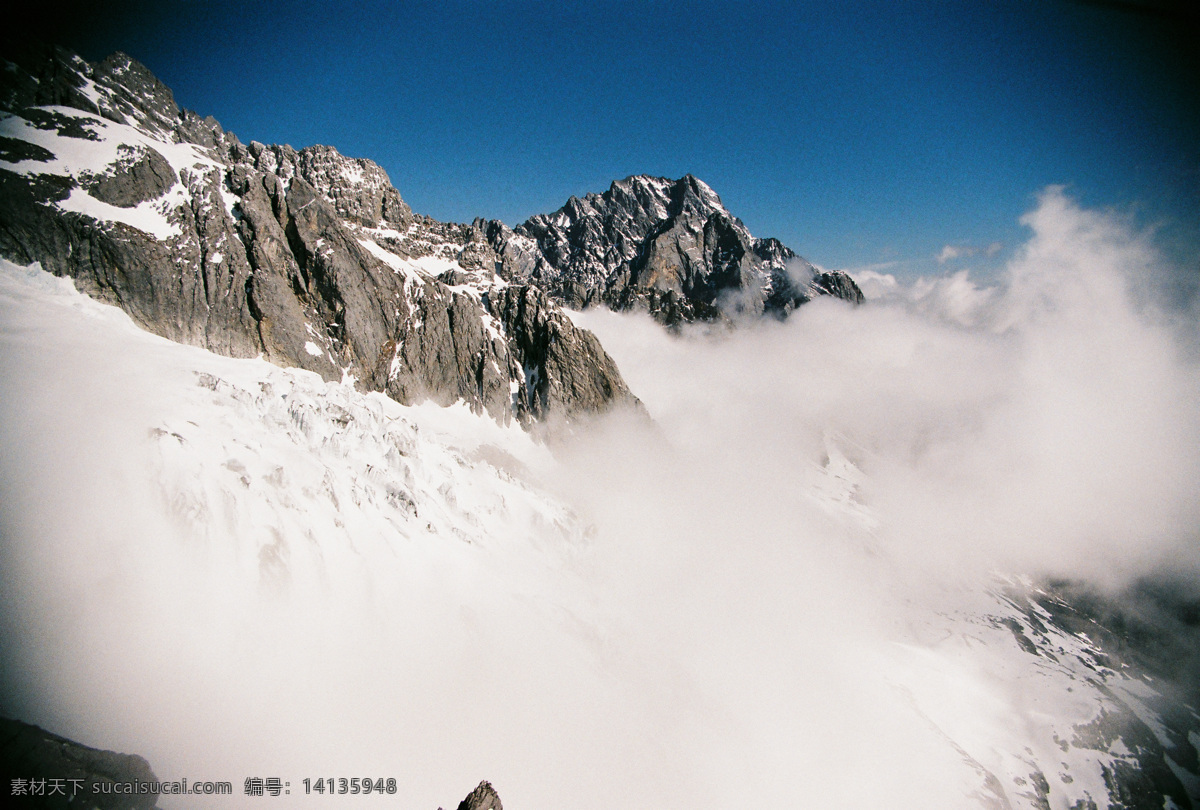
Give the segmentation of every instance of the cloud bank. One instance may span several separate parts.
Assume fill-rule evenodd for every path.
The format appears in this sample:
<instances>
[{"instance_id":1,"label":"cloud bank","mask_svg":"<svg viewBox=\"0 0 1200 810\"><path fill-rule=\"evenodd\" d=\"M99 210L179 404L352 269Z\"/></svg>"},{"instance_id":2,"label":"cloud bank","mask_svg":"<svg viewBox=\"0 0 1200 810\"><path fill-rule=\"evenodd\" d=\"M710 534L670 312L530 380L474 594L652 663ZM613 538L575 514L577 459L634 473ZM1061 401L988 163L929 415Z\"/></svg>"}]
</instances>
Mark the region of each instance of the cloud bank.
<instances>
[{"instance_id":1,"label":"cloud bank","mask_svg":"<svg viewBox=\"0 0 1200 810\"><path fill-rule=\"evenodd\" d=\"M1125 581L1162 567L1185 566L1199 572L1196 534L1200 513L1192 494L1200 480L1200 419L1194 407L1200 377L1187 349L1194 339L1196 322L1161 306L1157 291L1171 275L1146 234L1118 215L1081 209L1058 187L1050 187L1022 220L1033 235L1014 255L998 283L981 287L965 273L904 283L881 273L862 279L872 301L858 310L821 300L803 309L784 325L768 324L717 338L694 334L682 341L662 340L653 328L607 313L589 313L583 321L595 329L674 443L722 458L741 459L773 481L820 460L829 436L861 465L870 482L863 496L886 527L878 541L898 555L936 566L1079 575Z\"/></svg>"}]
</instances>

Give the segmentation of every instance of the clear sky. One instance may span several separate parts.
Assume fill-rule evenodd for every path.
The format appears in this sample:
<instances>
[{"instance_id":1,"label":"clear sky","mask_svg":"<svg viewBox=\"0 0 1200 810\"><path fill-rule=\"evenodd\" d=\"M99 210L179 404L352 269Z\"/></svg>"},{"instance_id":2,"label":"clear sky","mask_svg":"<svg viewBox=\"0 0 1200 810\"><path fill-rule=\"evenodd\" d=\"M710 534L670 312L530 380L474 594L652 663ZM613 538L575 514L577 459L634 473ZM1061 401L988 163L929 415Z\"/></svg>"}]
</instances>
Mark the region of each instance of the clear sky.
<instances>
[{"instance_id":1,"label":"clear sky","mask_svg":"<svg viewBox=\"0 0 1200 810\"><path fill-rule=\"evenodd\" d=\"M95 60L118 48L139 59L173 89L180 105L214 117L245 141L332 144L345 154L377 160L414 210L446 221L498 218L511 225L631 174L696 175L710 184L756 236L773 236L825 268L852 268L878 264L901 274L994 268L1025 235L1017 220L1046 184L1063 184L1084 205L1116 207L1160 228L1162 241L1200 268L1200 27L1183 0L1013 0L809 2L398 2L280 3L164 0L144 2L50 4L54 35Z\"/></svg>"}]
</instances>

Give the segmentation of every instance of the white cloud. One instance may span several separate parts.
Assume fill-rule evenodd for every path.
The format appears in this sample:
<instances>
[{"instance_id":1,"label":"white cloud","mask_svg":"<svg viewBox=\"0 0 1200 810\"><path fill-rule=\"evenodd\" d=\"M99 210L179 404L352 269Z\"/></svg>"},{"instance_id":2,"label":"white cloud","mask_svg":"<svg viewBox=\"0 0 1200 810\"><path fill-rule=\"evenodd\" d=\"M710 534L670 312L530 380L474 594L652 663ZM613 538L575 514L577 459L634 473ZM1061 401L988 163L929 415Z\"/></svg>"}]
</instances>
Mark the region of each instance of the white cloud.
<instances>
[{"instance_id":1,"label":"white cloud","mask_svg":"<svg viewBox=\"0 0 1200 810\"><path fill-rule=\"evenodd\" d=\"M938 262L941 263L961 257L966 249L949 245L945 245L937 257Z\"/></svg>"},{"instance_id":2,"label":"white cloud","mask_svg":"<svg viewBox=\"0 0 1200 810\"><path fill-rule=\"evenodd\" d=\"M937 257L938 263L943 263L960 258L973 256L978 252L974 247L963 245L957 246L945 245Z\"/></svg>"},{"instance_id":3,"label":"white cloud","mask_svg":"<svg viewBox=\"0 0 1200 810\"><path fill-rule=\"evenodd\" d=\"M845 271L851 275L858 285L867 299L876 299L892 293L898 288L899 283L894 275L881 273L873 269L859 268ZM873 267L885 267L895 265L894 261Z\"/></svg>"},{"instance_id":4,"label":"white cloud","mask_svg":"<svg viewBox=\"0 0 1200 810\"><path fill-rule=\"evenodd\" d=\"M1192 494L1200 480L1200 418L1194 407L1200 387L1198 368L1179 357L1180 328L1193 337L1195 326L1172 327L1135 293L1165 272L1147 237L1117 215L1080 209L1057 188L1049 188L1023 221L1034 234L1012 257L999 283L982 286L966 273L902 283L893 276L859 273L875 301L857 309L822 301L799 310L786 325L742 330L717 342L657 340L655 330L606 324L598 313L596 326L640 396L679 445L752 458L777 474L807 453L820 455L822 431L832 429L865 451L876 505L888 511L894 542L918 559L981 568L1084 572L1097 578L1133 577L1172 557L1200 572L1200 559L1188 546L1200 517ZM690 409L695 401L707 403L702 414Z\"/></svg>"},{"instance_id":5,"label":"white cloud","mask_svg":"<svg viewBox=\"0 0 1200 810\"><path fill-rule=\"evenodd\" d=\"M930 595L975 591L998 572L1083 579L1114 589L1167 568L1184 577L1199 577L1200 451L1200 367L1178 350L1178 328L1194 334L1196 323L1172 326L1129 295L1161 261L1145 238L1117 217L1081 209L1054 188L1023 221L1034 231L997 283L981 284L966 272L909 282L863 274L883 294L858 308L823 299L799 309L788 321L712 334L696 329L674 338L644 318L589 310L582 320L597 332L658 424L652 436L619 424L582 439L567 459L569 496L597 518L614 603L626 606L630 622L662 627L646 640L646 653L695 662L681 671L741 723L762 723L749 761L773 762L771 751L807 751L785 718L820 717L830 757L802 770L805 786L845 785L860 716L853 712L831 725L810 698L840 707L845 694L826 679L844 676L850 692L871 690L857 675L825 669L838 639L871 649L898 639L875 620L915 621L897 604L929 604ZM1027 706L1012 681L1001 686L966 667L952 683L967 696L947 715L1000 736L1017 733ZM875 773L881 784L899 786L888 807L942 806L906 793L900 769L920 773L938 758L937 746L914 733L912 749L900 744ZM831 512L812 501L813 477L827 459L845 456L864 475L841 474L844 497ZM1052 714L1079 700L1079 690L1045 696L1036 711ZM735 696L762 688L776 696L787 683L793 688L765 710ZM906 723L891 705L879 709L882 725L895 731ZM946 764L944 786L963 775L958 765ZM880 567L858 565L867 547ZM860 796L839 806L871 806ZM960 796L944 806L969 806Z\"/></svg>"},{"instance_id":6,"label":"white cloud","mask_svg":"<svg viewBox=\"0 0 1200 810\"><path fill-rule=\"evenodd\" d=\"M989 257L995 257L1003 248L1003 243L993 242L982 248L971 245L945 245L936 258L938 262L943 264L950 261L982 254Z\"/></svg>"}]
</instances>

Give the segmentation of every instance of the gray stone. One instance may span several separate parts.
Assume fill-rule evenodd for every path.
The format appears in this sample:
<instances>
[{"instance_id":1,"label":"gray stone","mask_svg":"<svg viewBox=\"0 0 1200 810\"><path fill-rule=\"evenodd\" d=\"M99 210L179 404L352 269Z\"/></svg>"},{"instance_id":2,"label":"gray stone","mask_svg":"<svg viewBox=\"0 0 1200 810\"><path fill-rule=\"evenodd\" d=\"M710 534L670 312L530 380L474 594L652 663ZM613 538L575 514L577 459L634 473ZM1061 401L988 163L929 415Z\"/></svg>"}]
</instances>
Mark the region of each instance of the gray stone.
<instances>
[{"instance_id":1,"label":"gray stone","mask_svg":"<svg viewBox=\"0 0 1200 810\"><path fill-rule=\"evenodd\" d=\"M843 299L859 305L865 300L863 294L851 277L842 271L831 271L821 273L815 277L811 283L811 287L815 292Z\"/></svg>"},{"instance_id":2,"label":"gray stone","mask_svg":"<svg viewBox=\"0 0 1200 810\"><path fill-rule=\"evenodd\" d=\"M504 810L498 794L490 783L486 781L482 781L458 806L457 810Z\"/></svg>"},{"instance_id":3,"label":"gray stone","mask_svg":"<svg viewBox=\"0 0 1200 810\"><path fill-rule=\"evenodd\" d=\"M319 189L326 200L333 205L339 217L372 228L385 224L400 231L409 226L413 213L391 184L386 172L371 160L345 158L331 147L318 145L301 150L295 155L297 172L312 186Z\"/></svg>"},{"instance_id":4,"label":"gray stone","mask_svg":"<svg viewBox=\"0 0 1200 810\"><path fill-rule=\"evenodd\" d=\"M626 386L615 365L593 334L575 327L562 311L539 289L532 285L511 285L489 292L487 304L490 311L504 326L509 336L515 359L521 366L522 372L515 406L518 412L540 420L558 416L568 417L575 412L600 413L618 405L640 409L640 404Z\"/></svg>"}]
</instances>

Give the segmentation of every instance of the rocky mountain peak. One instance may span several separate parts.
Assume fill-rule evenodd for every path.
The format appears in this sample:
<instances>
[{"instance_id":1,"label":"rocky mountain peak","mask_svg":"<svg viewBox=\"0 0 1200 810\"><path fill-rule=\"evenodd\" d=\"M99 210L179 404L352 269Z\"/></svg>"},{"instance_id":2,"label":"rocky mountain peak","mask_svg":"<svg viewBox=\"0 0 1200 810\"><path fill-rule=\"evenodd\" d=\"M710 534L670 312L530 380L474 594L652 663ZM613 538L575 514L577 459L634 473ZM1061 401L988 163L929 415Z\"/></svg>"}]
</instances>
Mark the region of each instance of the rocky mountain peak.
<instances>
[{"instance_id":1,"label":"rocky mountain peak","mask_svg":"<svg viewBox=\"0 0 1200 810\"><path fill-rule=\"evenodd\" d=\"M676 183L676 187L685 205L691 205L699 213L723 213L726 217L731 216L718 196L711 187L691 174L687 174Z\"/></svg>"},{"instance_id":2,"label":"rocky mountain peak","mask_svg":"<svg viewBox=\"0 0 1200 810\"><path fill-rule=\"evenodd\" d=\"M325 199L333 205L341 218L369 228L379 227L383 223L396 228L406 228L412 220L412 211L392 185L386 172L375 162L365 158L349 158L342 155L333 147L317 145L300 150L297 157L297 170L311 185L320 190Z\"/></svg>"},{"instance_id":3,"label":"rocky mountain peak","mask_svg":"<svg viewBox=\"0 0 1200 810\"><path fill-rule=\"evenodd\" d=\"M498 794L490 783L483 780L458 806L457 810L504 810Z\"/></svg>"},{"instance_id":4,"label":"rocky mountain peak","mask_svg":"<svg viewBox=\"0 0 1200 810\"><path fill-rule=\"evenodd\" d=\"M638 174L612 183L606 192L570 198L562 208L550 214L535 216L511 231L500 223L485 223L488 241L500 259L505 278L535 284L569 306L580 308L600 304L616 309L644 309L668 325L682 321L721 319L745 313L786 316L791 310L818 295L829 295L859 304L863 297L851 278L837 273L817 284L818 270L775 239L755 239L741 222L726 209L716 191L690 173L677 180Z\"/></svg>"},{"instance_id":5,"label":"rocky mountain peak","mask_svg":"<svg viewBox=\"0 0 1200 810\"><path fill-rule=\"evenodd\" d=\"M119 52L93 66L65 49L31 49L0 73L0 102L9 114L0 121L0 256L74 277L82 290L124 307L139 323L164 336L236 356L259 356L387 393L402 402L464 400L503 419L535 420L637 403L603 349L561 313L561 304L646 310L666 324L768 312L781 317L817 294L861 301L855 282L845 275L822 275L778 241L755 239L708 185L690 174L676 180L639 174L612 183L606 191L572 198L556 212L531 218L513 230L499 222L444 223L412 213L379 164L323 146L244 144L216 121L178 108L171 92L138 62Z\"/></svg>"},{"instance_id":6,"label":"rocky mountain peak","mask_svg":"<svg viewBox=\"0 0 1200 810\"><path fill-rule=\"evenodd\" d=\"M297 150L288 145L268 145L253 141L248 146L234 145L230 153L232 161L266 174L273 174L286 181L299 176L319 193L324 201L332 206L342 220L368 228L387 227L406 229L413 220L412 211L392 185L386 172L375 162L365 158L353 158L345 156L332 146L316 145Z\"/></svg>"},{"instance_id":7,"label":"rocky mountain peak","mask_svg":"<svg viewBox=\"0 0 1200 810\"><path fill-rule=\"evenodd\" d=\"M96 66L93 72L93 78L102 95L101 110L109 109L121 115L126 123L134 123L142 129L164 132L170 131L178 122L180 110L175 101L172 91L158 80L147 68L126 54L118 52L108 57Z\"/></svg>"}]
</instances>

